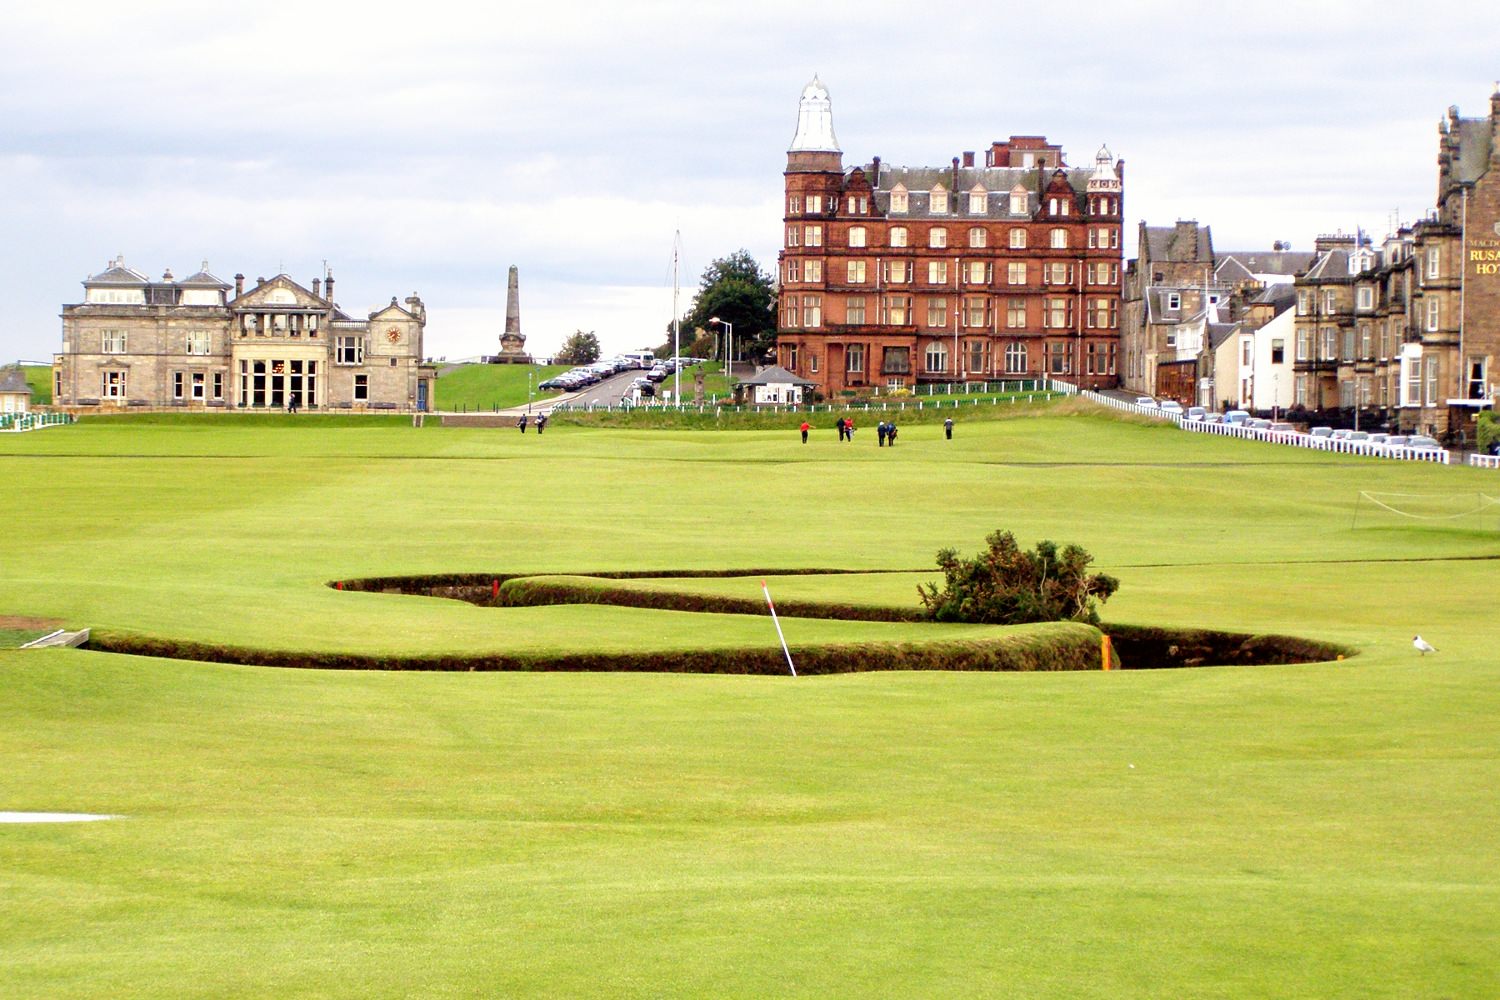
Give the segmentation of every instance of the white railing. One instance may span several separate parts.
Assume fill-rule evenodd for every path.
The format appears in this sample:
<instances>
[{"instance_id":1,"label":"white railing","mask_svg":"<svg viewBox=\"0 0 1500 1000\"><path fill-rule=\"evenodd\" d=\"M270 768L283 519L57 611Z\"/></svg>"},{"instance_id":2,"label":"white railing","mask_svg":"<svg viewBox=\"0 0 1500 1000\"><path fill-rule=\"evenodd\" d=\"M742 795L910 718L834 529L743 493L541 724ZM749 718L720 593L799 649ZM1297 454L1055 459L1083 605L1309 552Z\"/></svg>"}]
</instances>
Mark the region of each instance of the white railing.
<instances>
[{"instance_id":1,"label":"white railing","mask_svg":"<svg viewBox=\"0 0 1500 1000\"><path fill-rule=\"evenodd\" d=\"M51 426L61 426L73 423L76 419L71 413L29 412L24 414L0 414L0 431L23 432Z\"/></svg>"},{"instance_id":2,"label":"white railing","mask_svg":"<svg viewBox=\"0 0 1500 1000\"><path fill-rule=\"evenodd\" d=\"M1145 406L1088 390L1080 392L1075 387L1073 391L1088 400L1107 407L1165 421L1181 423L1183 415L1170 411L1165 411L1155 406Z\"/></svg>"},{"instance_id":3,"label":"white railing","mask_svg":"<svg viewBox=\"0 0 1500 1000\"><path fill-rule=\"evenodd\" d=\"M1469 456L1468 463L1470 466L1483 468L1500 469L1500 455L1485 455L1476 453Z\"/></svg>"}]
</instances>

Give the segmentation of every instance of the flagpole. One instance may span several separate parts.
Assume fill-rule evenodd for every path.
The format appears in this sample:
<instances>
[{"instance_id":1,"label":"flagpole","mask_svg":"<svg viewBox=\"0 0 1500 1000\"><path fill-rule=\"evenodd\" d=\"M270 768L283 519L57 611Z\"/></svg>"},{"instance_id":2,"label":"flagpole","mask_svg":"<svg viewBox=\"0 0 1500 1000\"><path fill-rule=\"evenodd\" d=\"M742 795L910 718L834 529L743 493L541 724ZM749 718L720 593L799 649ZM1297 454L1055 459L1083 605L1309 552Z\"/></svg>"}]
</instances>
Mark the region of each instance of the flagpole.
<instances>
[{"instance_id":1,"label":"flagpole","mask_svg":"<svg viewBox=\"0 0 1500 1000\"><path fill-rule=\"evenodd\" d=\"M797 676L793 661L785 640L766 581L763 578L761 582L764 594L789 667L790 672L793 677Z\"/></svg>"}]
</instances>

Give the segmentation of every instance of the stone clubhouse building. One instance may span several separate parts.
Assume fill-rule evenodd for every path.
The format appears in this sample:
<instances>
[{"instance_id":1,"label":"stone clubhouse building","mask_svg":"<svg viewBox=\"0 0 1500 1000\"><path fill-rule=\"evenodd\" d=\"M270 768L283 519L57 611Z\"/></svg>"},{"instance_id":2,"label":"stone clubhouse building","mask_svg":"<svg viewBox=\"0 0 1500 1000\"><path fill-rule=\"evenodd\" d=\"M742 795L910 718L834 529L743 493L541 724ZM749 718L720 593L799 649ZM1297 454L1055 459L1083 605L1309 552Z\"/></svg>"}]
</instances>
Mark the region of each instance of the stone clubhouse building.
<instances>
[{"instance_id":1,"label":"stone clubhouse building","mask_svg":"<svg viewBox=\"0 0 1500 1000\"><path fill-rule=\"evenodd\" d=\"M232 286L211 274L206 261L198 273L179 281L169 271L154 281L115 258L104 270L84 280L84 302L63 306L62 350L53 357L54 404L71 409L176 408L204 410L428 411L434 408L435 367L422 363L425 306L415 294L354 320L334 302L334 278L314 279L309 290L283 273L246 289L244 275L236 274Z\"/></svg>"}]
</instances>

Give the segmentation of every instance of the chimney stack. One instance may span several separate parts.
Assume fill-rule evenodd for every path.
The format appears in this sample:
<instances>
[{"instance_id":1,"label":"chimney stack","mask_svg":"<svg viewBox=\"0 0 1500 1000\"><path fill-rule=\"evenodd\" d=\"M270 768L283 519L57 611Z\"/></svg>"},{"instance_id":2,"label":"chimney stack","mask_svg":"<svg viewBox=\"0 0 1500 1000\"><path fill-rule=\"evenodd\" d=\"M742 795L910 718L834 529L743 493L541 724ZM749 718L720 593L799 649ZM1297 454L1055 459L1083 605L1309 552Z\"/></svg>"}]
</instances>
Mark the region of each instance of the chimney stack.
<instances>
[{"instance_id":1,"label":"chimney stack","mask_svg":"<svg viewBox=\"0 0 1500 1000\"><path fill-rule=\"evenodd\" d=\"M243 293L244 287L244 282L245 278L243 274L239 273L234 275L235 285L235 294L236 298L240 297Z\"/></svg>"},{"instance_id":2,"label":"chimney stack","mask_svg":"<svg viewBox=\"0 0 1500 1000\"><path fill-rule=\"evenodd\" d=\"M881 159L878 155L873 157L872 162L872 187L878 190L880 181L880 173Z\"/></svg>"},{"instance_id":3,"label":"chimney stack","mask_svg":"<svg viewBox=\"0 0 1500 1000\"><path fill-rule=\"evenodd\" d=\"M952 157L952 182L950 190L956 199L959 182L959 168L960 160L958 156Z\"/></svg>"},{"instance_id":4,"label":"chimney stack","mask_svg":"<svg viewBox=\"0 0 1500 1000\"><path fill-rule=\"evenodd\" d=\"M324 296L325 300L331 303L333 302L334 288L334 278L330 270L326 274L325 287L325 292Z\"/></svg>"},{"instance_id":5,"label":"chimney stack","mask_svg":"<svg viewBox=\"0 0 1500 1000\"><path fill-rule=\"evenodd\" d=\"M312 280L311 287L312 292L315 297L321 297L321 279L317 278Z\"/></svg>"},{"instance_id":6,"label":"chimney stack","mask_svg":"<svg viewBox=\"0 0 1500 1000\"><path fill-rule=\"evenodd\" d=\"M965 151L963 154L963 166L966 168L973 168L975 165L975 151Z\"/></svg>"}]
</instances>

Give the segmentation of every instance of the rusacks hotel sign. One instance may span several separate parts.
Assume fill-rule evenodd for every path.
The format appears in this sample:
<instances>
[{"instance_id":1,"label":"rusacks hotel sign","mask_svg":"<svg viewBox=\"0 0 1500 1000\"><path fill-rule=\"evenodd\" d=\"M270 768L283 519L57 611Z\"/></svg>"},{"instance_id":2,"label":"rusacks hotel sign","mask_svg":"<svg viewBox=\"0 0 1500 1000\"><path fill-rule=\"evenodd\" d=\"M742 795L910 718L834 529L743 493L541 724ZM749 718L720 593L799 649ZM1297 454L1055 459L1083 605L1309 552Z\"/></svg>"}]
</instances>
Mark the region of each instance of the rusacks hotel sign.
<instances>
[{"instance_id":1,"label":"rusacks hotel sign","mask_svg":"<svg viewBox=\"0 0 1500 1000\"><path fill-rule=\"evenodd\" d=\"M1500 274L1500 239L1493 240L1477 240L1472 243L1469 252L1469 260L1473 267L1476 275L1495 275ZM1500 233L1500 223L1497 223L1495 229Z\"/></svg>"}]
</instances>

